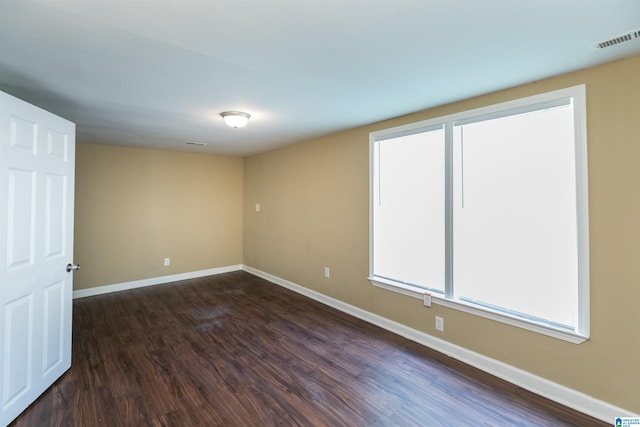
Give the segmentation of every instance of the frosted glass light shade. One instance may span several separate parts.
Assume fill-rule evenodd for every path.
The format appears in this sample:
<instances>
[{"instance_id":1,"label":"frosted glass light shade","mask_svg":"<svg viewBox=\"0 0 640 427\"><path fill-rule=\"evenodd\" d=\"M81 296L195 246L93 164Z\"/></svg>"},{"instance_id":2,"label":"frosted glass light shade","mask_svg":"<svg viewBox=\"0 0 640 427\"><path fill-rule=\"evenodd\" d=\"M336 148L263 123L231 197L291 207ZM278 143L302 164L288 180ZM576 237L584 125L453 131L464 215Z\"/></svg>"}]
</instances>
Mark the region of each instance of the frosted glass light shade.
<instances>
[{"instance_id":1,"label":"frosted glass light shade","mask_svg":"<svg viewBox=\"0 0 640 427\"><path fill-rule=\"evenodd\" d=\"M226 112L222 112L221 115L228 126L235 128L240 128L246 126L250 117L250 114L244 112L236 111L228 111Z\"/></svg>"}]
</instances>

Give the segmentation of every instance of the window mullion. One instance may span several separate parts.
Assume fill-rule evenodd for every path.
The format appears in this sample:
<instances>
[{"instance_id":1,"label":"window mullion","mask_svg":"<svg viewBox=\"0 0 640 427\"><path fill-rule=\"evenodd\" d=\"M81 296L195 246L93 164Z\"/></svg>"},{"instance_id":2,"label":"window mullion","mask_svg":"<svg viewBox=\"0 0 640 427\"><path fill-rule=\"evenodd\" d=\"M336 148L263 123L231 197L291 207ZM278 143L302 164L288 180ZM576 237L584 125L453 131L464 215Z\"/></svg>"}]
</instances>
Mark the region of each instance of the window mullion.
<instances>
[{"instance_id":1,"label":"window mullion","mask_svg":"<svg viewBox=\"0 0 640 427\"><path fill-rule=\"evenodd\" d=\"M445 298L453 298L453 122L450 121L445 123L445 215Z\"/></svg>"}]
</instances>

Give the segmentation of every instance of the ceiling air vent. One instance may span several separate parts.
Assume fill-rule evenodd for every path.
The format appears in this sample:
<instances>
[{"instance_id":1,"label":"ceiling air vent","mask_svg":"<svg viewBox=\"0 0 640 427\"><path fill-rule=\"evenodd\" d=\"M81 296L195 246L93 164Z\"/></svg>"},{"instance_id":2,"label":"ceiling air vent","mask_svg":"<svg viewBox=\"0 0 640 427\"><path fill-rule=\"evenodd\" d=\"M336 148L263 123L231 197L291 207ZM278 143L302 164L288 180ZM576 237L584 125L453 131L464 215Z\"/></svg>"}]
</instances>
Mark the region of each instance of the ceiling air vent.
<instances>
[{"instance_id":1,"label":"ceiling air vent","mask_svg":"<svg viewBox=\"0 0 640 427\"><path fill-rule=\"evenodd\" d=\"M636 29L603 41L597 42L593 45L596 50L598 50L606 48L637 39L640 39L640 29Z\"/></svg>"},{"instance_id":2,"label":"ceiling air vent","mask_svg":"<svg viewBox=\"0 0 640 427\"><path fill-rule=\"evenodd\" d=\"M187 145L200 146L206 146L207 144L202 142L192 141L185 141L186 146Z\"/></svg>"}]
</instances>

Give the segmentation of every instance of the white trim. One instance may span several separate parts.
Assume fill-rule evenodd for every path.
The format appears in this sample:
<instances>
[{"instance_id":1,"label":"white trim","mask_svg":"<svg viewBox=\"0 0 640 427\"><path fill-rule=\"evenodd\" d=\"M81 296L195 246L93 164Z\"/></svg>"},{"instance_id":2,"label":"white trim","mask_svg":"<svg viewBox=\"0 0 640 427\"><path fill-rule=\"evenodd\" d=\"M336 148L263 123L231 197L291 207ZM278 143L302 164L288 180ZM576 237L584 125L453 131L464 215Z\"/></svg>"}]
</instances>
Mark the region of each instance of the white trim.
<instances>
[{"instance_id":1,"label":"white trim","mask_svg":"<svg viewBox=\"0 0 640 427\"><path fill-rule=\"evenodd\" d=\"M589 209L588 194L586 100L586 85L582 84L566 88L447 115L376 131L370 132L369 137L369 279L373 285L395 292L421 299L425 291L417 287L380 278L375 275L374 261L375 243L374 235L375 203L375 196L377 161L376 147L378 142L392 138L416 133L439 126L444 126L445 132L445 237L445 296L434 295L434 301L441 305L577 344L588 340L590 333ZM573 103L574 121L576 198L577 227L578 293L575 308L578 317L575 331L520 317L454 299L453 285L453 241L452 168L452 127L459 123L470 123L490 117L502 117L509 114L532 110L541 106L568 105L571 99Z\"/></svg>"},{"instance_id":2,"label":"white trim","mask_svg":"<svg viewBox=\"0 0 640 427\"><path fill-rule=\"evenodd\" d=\"M72 293L74 299L87 297L144 287L157 285L172 282L196 278L243 270L242 264L215 268L203 270L145 279L109 285L100 286L91 288L76 290Z\"/></svg>"},{"instance_id":3,"label":"white trim","mask_svg":"<svg viewBox=\"0 0 640 427\"><path fill-rule=\"evenodd\" d=\"M559 98L569 97L580 98L583 102L586 98L586 84L582 84L574 86L499 103L428 119L421 121L370 132L370 143L390 138L396 135L410 134L415 130L428 128L442 124L446 122L455 122L467 119L470 117L479 116L528 106L532 104L538 104L555 100Z\"/></svg>"},{"instance_id":4,"label":"white trim","mask_svg":"<svg viewBox=\"0 0 640 427\"><path fill-rule=\"evenodd\" d=\"M375 325L442 353L539 395L571 408L609 423L616 417L622 416L635 417L640 416L629 411L564 386L515 367L435 337L367 311L278 277L245 265L242 270L271 282Z\"/></svg>"},{"instance_id":5,"label":"white trim","mask_svg":"<svg viewBox=\"0 0 640 427\"><path fill-rule=\"evenodd\" d=\"M587 336L590 334L590 266L589 219L588 174L587 133L586 88L584 84L576 88L574 95L574 127L576 145L575 155L576 189L578 245L578 283L579 289L578 312L580 316L578 323L582 328L582 333Z\"/></svg>"},{"instance_id":6,"label":"white trim","mask_svg":"<svg viewBox=\"0 0 640 427\"><path fill-rule=\"evenodd\" d=\"M580 344L588 340L589 337L568 330L566 331L512 315L458 300L447 298L442 295L414 286L376 277L369 277L368 280L375 286L380 288L422 300L425 292L431 293L433 303L506 324L576 344Z\"/></svg>"}]
</instances>

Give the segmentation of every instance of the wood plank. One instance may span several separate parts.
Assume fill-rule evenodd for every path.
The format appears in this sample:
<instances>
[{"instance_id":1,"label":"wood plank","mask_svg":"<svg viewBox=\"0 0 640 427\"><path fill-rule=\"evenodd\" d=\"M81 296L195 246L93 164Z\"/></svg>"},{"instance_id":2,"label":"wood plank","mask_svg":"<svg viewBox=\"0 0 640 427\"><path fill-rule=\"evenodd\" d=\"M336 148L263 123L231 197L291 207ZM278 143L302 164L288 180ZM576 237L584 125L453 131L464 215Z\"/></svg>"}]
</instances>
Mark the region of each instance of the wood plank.
<instances>
[{"instance_id":1,"label":"wood plank","mask_svg":"<svg viewBox=\"0 0 640 427\"><path fill-rule=\"evenodd\" d=\"M604 426L609 425L514 386L451 358L244 272L226 274L74 300L73 367L10 426L14 427L53 426L307 426L582 426Z\"/></svg>"}]
</instances>

